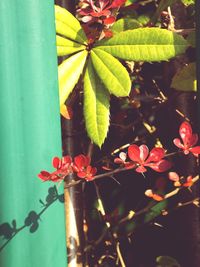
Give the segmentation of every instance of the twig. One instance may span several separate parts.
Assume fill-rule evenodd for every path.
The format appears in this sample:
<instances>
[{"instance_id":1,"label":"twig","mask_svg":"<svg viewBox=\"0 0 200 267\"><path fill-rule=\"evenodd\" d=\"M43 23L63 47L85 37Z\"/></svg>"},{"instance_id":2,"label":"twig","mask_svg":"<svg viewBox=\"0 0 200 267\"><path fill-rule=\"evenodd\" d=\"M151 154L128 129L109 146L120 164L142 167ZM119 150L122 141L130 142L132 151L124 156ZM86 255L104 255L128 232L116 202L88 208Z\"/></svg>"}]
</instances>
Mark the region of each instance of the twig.
<instances>
[{"instance_id":1,"label":"twig","mask_svg":"<svg viewBox=\"0 0 200 267\"><path fill-rule=\"evenodd\" d=\"M99 179L106 177L112 177L112 175L118 173L123 172L128 170L128 169L124 167L125 168L118 168L109 172L101 174L94 176L92 180L87 182L91 182L96 180ZM76 181L71 182L73 183L65 184L65 188L68 188L84 182L86 181L84 180L80 180Z\"/></svg>"},{"instance_id":2,"label":"twig","mask_svg":"<svg viewBox=\"0 0 200 267\"><path fill-rule=\"evenodd\" d=\"M122 267L126 267L126 266L121 253L120 246L119 242L117 242L116 246L117 254L119 258L119 260L121 264Z\"/></svg>"}]
</instances>

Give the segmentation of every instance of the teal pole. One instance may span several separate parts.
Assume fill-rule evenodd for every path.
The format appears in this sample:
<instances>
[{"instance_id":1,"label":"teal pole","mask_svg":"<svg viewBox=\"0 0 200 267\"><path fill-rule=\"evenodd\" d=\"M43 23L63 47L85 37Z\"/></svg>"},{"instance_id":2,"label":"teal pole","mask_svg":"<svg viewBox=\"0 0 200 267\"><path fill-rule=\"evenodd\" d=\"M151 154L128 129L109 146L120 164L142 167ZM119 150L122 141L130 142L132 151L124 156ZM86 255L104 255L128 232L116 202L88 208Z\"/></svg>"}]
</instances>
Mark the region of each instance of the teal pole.
<instances>
[{"instance_id":1,"label":"teal pole","mask_svg":"<svg viewBox=\"0 0 200 267\"><path fill-rule=\"evenodd\" d=\"M64 207L62 199L63 190L62 186L54 187L48 182L44 183L37 178L37 174L42 170L52 170L51 159L55 156L61 156L61 139L59 109L57 73L57 63L55 41L54 8L53 0L20 0L16 1L10 0L0 0L0 126L0 249L0 266L5 267L66 267L66 250L64 212Z\"/></svg>"}]
</instances>

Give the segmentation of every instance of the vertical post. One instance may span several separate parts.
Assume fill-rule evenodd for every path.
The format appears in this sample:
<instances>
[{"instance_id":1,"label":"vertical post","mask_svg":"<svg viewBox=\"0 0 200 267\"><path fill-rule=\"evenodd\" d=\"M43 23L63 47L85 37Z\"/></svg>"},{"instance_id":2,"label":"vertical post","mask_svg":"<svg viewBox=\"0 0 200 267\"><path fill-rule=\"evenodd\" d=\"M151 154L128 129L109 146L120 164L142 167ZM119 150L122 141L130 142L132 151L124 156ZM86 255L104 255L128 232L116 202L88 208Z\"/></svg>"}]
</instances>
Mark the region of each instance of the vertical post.
<instances>
[{"instance_id":1,"label":"vertical post","mask_svg":"<svg viewBox=\"0 0 200 267\"><path fill-rule=\"evenodd\" d=\"M61 154L61 140L58 91L56 47L55 41L54 5L53 0L29 0L25 1L1 0L0 5L0 88L0 167L0 267L66 267L65 229L64 224L64 206L61 202L62 187L59 188L59 200L57 196L57 190L48 183L42 183L36 175L43 169L51 170L51 158Z\"/></svg>"},{"instance_id":2,"label":"vertical post","mask_svg":"<svg viewBox=\"0 0 200 267\"><path fill-rule=\"evenodd\" d=\"M68 267L80 267L84 266L83 246L84 246L83 220L83 206L82 185L76 185L75 187L65 188L64 192L65 198L66 224L67 253L68 255ZM72 120L61 119L62 131L63 153L65 155L69 155L72 157L76 156L80 151L80 141L78 138L78 130L80 122L80 116L78 119L77 112L74 113ZM73 14L75 14L75 0L57 0L55 3L67 9ZM68 175L68 182L72 182L77 179L75 174ZM77 111L77 107L75 107L77 103L75 103L73 108Z\"/></svg>"}]
</instances>

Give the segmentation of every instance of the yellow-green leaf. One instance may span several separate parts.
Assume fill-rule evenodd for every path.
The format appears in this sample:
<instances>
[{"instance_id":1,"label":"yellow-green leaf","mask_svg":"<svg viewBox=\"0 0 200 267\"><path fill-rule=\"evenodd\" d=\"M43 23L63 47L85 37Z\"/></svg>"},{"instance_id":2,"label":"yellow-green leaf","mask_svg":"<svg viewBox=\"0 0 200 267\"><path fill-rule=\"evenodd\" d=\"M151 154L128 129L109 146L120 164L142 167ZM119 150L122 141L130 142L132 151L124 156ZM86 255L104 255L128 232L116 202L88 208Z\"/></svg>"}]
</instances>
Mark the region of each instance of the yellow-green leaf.
<instances>
[{"instance_id":1,"label":"yellow-green leaf","mask_svg":"<svg viewBox=\"0 0 200 267\"><path fill-rule=\"evenodd\" d=\"M61 106L65 103L65 102L75 86L78 81L81 74L83 70L87 56L88 52L85 50L80 52L79 52L72 56L67 59L60 64L58 68L59 88L60 107Z\"/></svg>"},{"instance_id":2,"label":"yellow-green leaf","mask_svg":"<svg viewBox=\"0 0 200 267\"><path fill-rule=\"evenodd\" d=\"M176 73L172 80L171 87L179 91L184 91L188 92L193 91L193 92L197 91L197 86L196 69L196 65L195 63L191 63L186 66L184 66L181 70Z\"/></svg>"},{"instance_id":3,"label":"yellow-green leaf","mask_svg":"<svg viewBox=\"0 0 200 267\"><path fill-rule=\"evenodd\" d=\"M84 77L84 115L87 132L92 141L100 147L102 146L107 135L108 130L109 126L109 99L110 101L109 93L99 78L94 69L92 65L91 60L89 60Z\"/></svg>"},{"instance_id":4,"label":"yellow-green leaf","mask_svg":"<svg viewBox=\"0 0 200 267\"><path fill-rule=\"evenodd\" d=\"M96 72L103 83L110 93L118 97L121 97L128 96L130 92L131 87L131 83L129 75L125 67L116 59L113 56L106 52L100 49L96 48L95 48L91 50L91 57L93 65L96 71Z\"/></svg>"},{"instance_id":5,"label":"yellow-green leaf","mask_svg":"<svg viewBox=\"0 0 200 267\"><path fill-rule=\"evenodd\" d=\"M57 53L58 56L66 56L82 50L86 49L86 46L80 44L72 41L70 40L57 35L56 37Z\"/></svg>"},{"instance_id":6,"label":"yellow-green leaf","mask_svg":"<svg viewBox=\"0 0 200 267\"><path fill-rule=\"evenodd\" d=\"M194 5L195 4L195 0L181 0L184 5L188 6L193 4Z\"/></svg>"},{"instance_id":7,"label":"yellow-green leaf","mask_svg":"<svg viewBox=\"0 0 200 267\"><path fill-rule=\"evenodd\" d=\"M114 33L118 33L124 31L132 29L134 29L138 28L142 26L137 20L130 18L124 18L117 20L113 25L111 28L111 29Z\"/></svg>"},{"instance_id":8,"label":"yellow-green leaf","mask_svg":"<svg viewBox=\"0 0 200 267\"><path fill-rule=\"evenodd\" d=\"M56 32L70 39L83 44L87 44L87 38L79 22L70 12L63 8L57 5L55 5L55 16L56 22L55 20L56 26Z\"/></svg>"},{"instance_id":9,"label":"yellow-green leaf","mask_svg":"<svg viewBox=\"0 0 200 267\"><path fill-rule=\"evenodd\" d=\"M123 32L117 34L113 37L104 41L101 41L95 45L100 49L105 51L111 54L116 57L126 60L141 61L147 61L149 62L154 61L158 61L167 60L185 52L188 45L187 41L181 36L168 30L156 28L137 28L139 29L130 30Z\"/></svg>"}]
</instances>

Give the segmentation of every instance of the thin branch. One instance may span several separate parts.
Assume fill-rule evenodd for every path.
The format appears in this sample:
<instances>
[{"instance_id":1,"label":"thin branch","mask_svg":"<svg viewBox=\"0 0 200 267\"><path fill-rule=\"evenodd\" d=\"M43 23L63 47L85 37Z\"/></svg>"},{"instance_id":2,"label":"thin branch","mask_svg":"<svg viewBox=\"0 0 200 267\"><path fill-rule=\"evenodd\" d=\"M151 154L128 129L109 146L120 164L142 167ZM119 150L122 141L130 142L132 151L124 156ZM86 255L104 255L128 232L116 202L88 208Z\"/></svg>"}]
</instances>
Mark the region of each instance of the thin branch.
<instances>
[{"instance_id":1,"label":"thin branch","mask_svg":"<svg viewBox=\"0 0 200 267\"><path fill-rule=\"evenodd\" d=\"M126 267L126 266L121 253L120 246L119 242L117 242L116 246L117 254L119 258L119 260L121 264L122 267Z\"/></svg>"},{"instance_id":2,"label":"thin branch","mask_svg":"<svg viewBox=\"0 0 200 267\"><path fill-rule=\"evenodd\" d=\"M136 212L135 212L131 210L128 215L120 220L119 225L124 223L125 222L137 217L149 211L155 206L159 203L157 201L155 204L148 206ZM179 187L175 189L165 195L162 201L159 202L165 201L165 200L170 198L177 194L179 191L185 189L185 187ZM194 184L198 179L199 181L199 175L195 176L192 180Z\"/></svg>"},{"instance_id":3,"label":"thin branch","mask_svg":"<svg viewBox=\"0 0 200 267\"><path fill-rule=\"evenodd\" d=\"M130 168L128 169L124 167L122 168L118 168L109 172L101 174L94 176L92 180L87 182L91 182L96 180L99 179L106 177L112 177L112 175L118 173L126 171L130 169ZM86 181L84 180L79 180L75 181L71 182L73 183L65 184L65 188L68 188L84 182Z\"/></svg>"}]
</instances>

